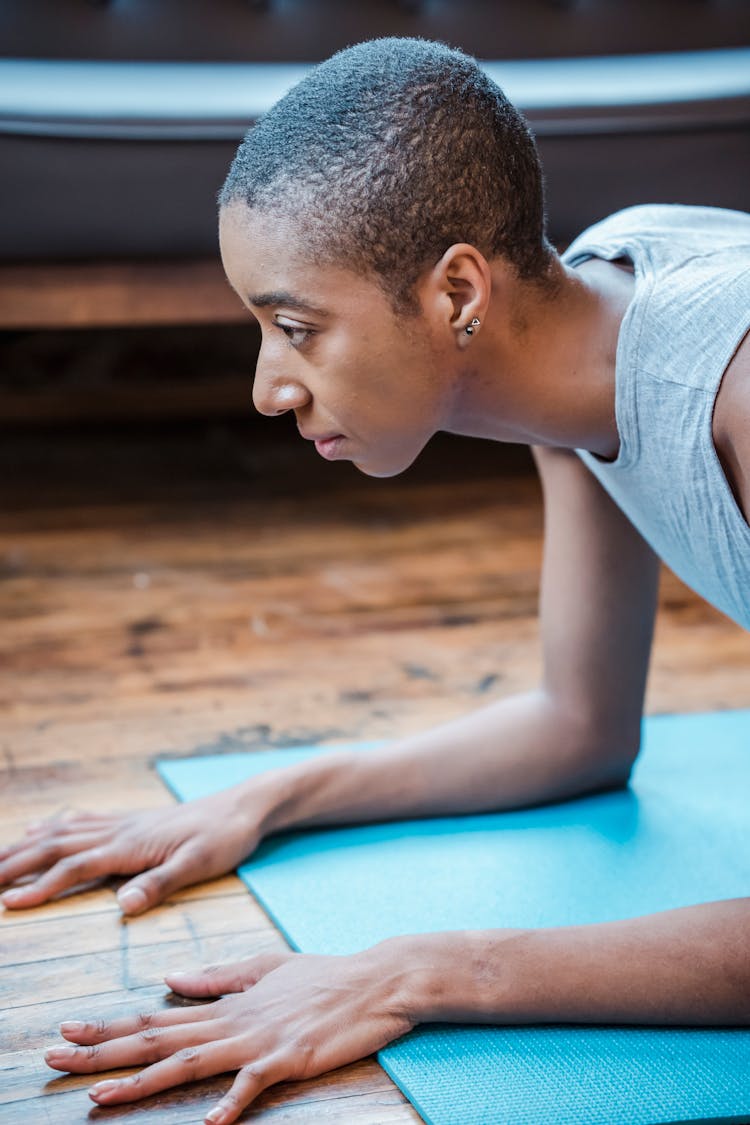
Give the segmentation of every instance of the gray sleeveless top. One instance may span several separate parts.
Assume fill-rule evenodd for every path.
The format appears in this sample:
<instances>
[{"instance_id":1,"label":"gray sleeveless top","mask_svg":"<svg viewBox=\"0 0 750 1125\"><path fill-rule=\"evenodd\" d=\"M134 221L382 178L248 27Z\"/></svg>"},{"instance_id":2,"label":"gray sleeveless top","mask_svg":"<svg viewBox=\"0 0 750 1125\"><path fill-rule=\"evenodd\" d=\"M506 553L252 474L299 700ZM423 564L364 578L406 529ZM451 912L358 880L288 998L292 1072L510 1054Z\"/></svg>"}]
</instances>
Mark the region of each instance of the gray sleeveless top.
<instances>
[{"instance_id":1,"label":"gray sleeveless top","mask_svg":"<svg viewBox=\"0 0 750 1125\"><path fill-rule=\"evenodd\" d=\"M616 419L620 440L619 454L612 463L580 449L578 455L661 558L694 590L744 627L750 630L750 530L727 482L712 439L713 405L726 367L750 327L750 215L729 210L671 205L647 205L626 209L589 228L573 242L562 258L571 267L590 257L632 260L635 276L634 295L622 321L616 355Z\"/></svg>"}]
</instances>

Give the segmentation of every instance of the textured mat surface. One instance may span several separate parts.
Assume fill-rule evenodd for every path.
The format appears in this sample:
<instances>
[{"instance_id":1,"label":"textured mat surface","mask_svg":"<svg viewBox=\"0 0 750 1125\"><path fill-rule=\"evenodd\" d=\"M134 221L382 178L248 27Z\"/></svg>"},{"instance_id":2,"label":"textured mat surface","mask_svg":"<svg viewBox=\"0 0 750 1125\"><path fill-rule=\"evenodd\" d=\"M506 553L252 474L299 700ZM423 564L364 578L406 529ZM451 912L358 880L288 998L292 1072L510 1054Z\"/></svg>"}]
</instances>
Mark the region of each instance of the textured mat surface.
<instances>
[{"instance_id":1,"label":"textured mat surface","mask_svg":"<svg viewBox=\"0 0 750 1125\"><path fill-rule=\"evenodd\" d=\"M506 926L544 926L601 921L705 901L750 895L750 711L656 718L646 720L644 747L628 790L527 811L292 833L266 841L239 873L296 949L345 954L397 933ZM430 1125L648 1125L701 1120L750 1122L750 1031L702 1029L539 1027L494 1027L423 1026L379 1054L380 1061ZM250 754L228 754L159 762L158 771L171 790L184 801L222 788L250 775L321 752L319 747Z\"/></svg>"}]
</instances>

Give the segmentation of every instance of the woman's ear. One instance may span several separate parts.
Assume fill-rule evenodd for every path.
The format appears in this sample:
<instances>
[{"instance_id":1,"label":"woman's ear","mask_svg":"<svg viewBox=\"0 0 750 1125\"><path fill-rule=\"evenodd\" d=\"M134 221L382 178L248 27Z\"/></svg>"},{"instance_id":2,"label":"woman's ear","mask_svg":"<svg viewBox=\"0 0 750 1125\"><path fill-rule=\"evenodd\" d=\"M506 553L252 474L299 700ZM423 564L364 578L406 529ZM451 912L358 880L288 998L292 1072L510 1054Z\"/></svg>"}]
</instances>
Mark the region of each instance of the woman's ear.
<instances>
[{"instance_id":1,"label":"woman's ear","mask_svg":"<svg viewBox=\"0 0 750 1125\"><path fill-rule=\"evenodd\" d=\"M472 245L465 243L451 245L424 280L422 296L423 307L437 320L440 327L453 333L457 346L466 347L480 330L489 305L492 282L490 267L484 256Z\"/></svg>"}]
</instances>

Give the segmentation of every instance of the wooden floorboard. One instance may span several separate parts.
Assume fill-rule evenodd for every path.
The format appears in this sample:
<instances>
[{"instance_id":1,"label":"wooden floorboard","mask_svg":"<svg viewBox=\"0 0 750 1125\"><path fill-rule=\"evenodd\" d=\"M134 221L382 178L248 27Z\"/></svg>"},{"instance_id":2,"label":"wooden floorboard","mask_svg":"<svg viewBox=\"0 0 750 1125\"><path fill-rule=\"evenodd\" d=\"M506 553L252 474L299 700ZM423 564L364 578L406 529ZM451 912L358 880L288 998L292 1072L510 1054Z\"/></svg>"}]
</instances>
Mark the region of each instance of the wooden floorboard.
<instances>
[{"instance_id":1,"label":"wooden floorboard","mask_svg":"<svg viewBox=\"0 0 750 1125\"><path fill-rule=\"evenodd\" d=\"M369 481L348 467L324 465L311 450L260 426L230 428L210 440L199 430L29 435L0 442L0 741L2 838L13 838L27 820L76 806L90 809L165 806L172 801L152 769L157 756L387 737L415 730L536 682L540 666L535 613L541 552L541 496L527 460L486 444L439 441L417 469L394 481ZM0 1122L77 1125L93 1119L198 1123L227 1084L226 1077L196 1084L131 1108L90 1113L89 1078L56 1078L41 1060L61 1018L106 1016L170 1003L160 979L169 967L245 955L283 941L269 920L232 875L180 893L154 913L123 923L115 906L112 883L33 911L0 917ZM750 706L750 638L665 574L648 697L649 712ZM269 1091L243 1120L307 1124L401 1125L419 1119L375 1062L366 1060L330 1076Z\"/></svg>"}]
</instances>

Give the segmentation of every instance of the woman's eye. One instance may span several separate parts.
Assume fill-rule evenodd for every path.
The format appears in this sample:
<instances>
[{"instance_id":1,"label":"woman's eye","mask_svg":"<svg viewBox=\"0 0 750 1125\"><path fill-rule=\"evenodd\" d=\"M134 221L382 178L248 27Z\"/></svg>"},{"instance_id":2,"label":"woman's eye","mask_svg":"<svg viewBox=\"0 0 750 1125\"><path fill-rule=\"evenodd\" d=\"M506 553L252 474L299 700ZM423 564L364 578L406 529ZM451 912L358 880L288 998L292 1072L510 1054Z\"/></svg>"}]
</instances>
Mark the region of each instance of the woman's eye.
<instances>
[{"instance_id":1,"label":"woman's eye","mask_svg":"<svg viewBox=\"0 0 750 1125\"><path fill-rule=\"evenodd\" d=\"M311 330L292 326L276 322L275 326L281 330L293 346L298 348L304 345L312 335Z\"/></svg>"}]
</instances>

